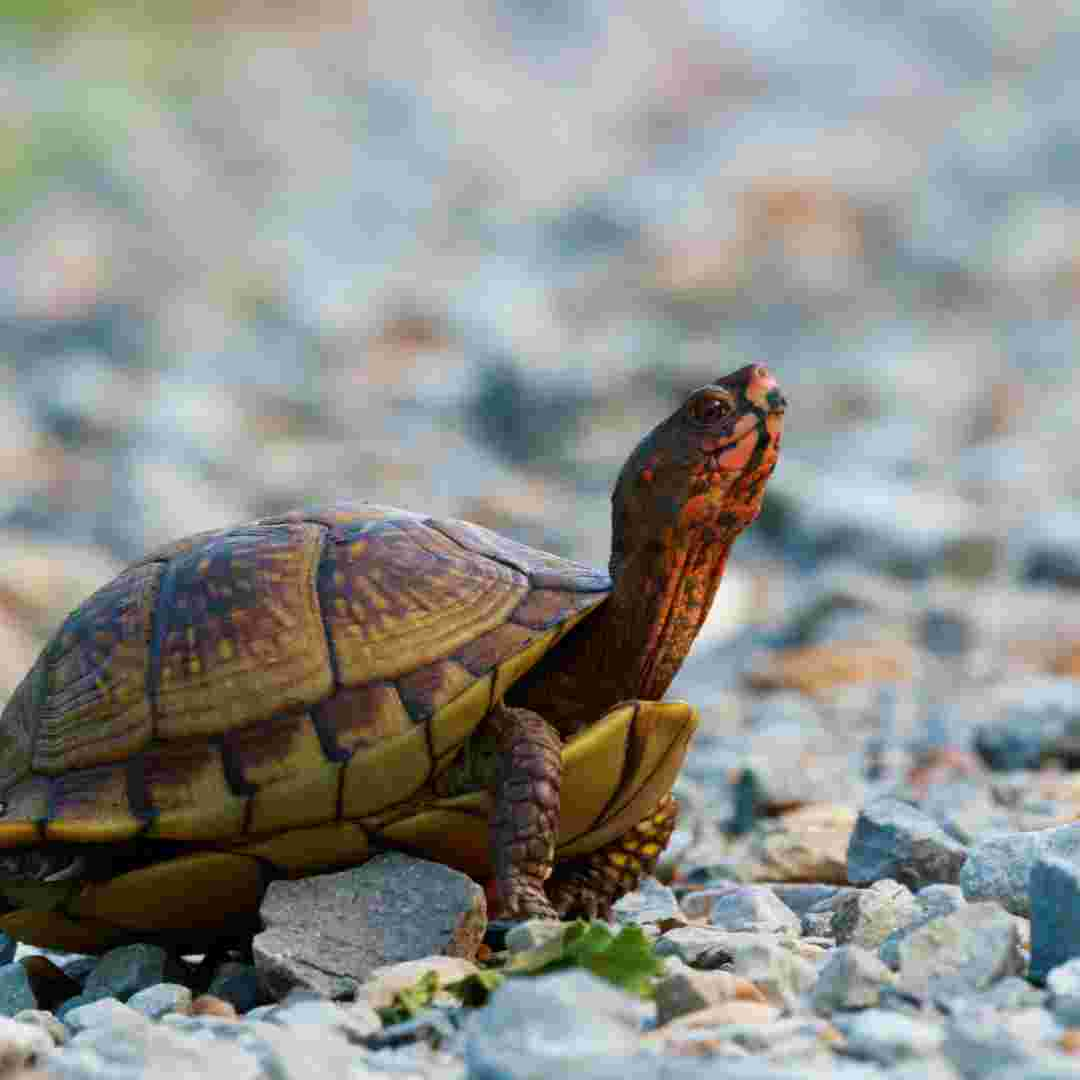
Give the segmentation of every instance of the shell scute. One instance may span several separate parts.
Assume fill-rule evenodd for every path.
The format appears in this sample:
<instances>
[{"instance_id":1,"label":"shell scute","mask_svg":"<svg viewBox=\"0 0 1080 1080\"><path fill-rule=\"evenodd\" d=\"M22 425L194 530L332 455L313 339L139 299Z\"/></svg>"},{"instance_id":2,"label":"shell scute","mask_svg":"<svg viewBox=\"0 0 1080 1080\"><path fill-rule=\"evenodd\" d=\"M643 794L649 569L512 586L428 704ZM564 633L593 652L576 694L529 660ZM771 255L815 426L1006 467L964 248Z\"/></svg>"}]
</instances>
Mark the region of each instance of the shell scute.
<instances>
[{"instance_id":1,"label":"shell scute","mask_svg":"<svg viewBox=\"0 0 1080 1080\"><path fill-rule=\"evenodd\" d=\"M325 753L331 760L340 761L349 759L356 750L404 733L414 728L414 721L402 702L396 686L391 682L376 682L364 686L342 689L324 702L314 708L312 712L313 721Z\"/></svg>"},{"instance_id":2,"label":"shell scute","mask_svg":"<svg viewBox=\"0 0 1080 1080\"><path fill-rule=\"evenodd\" d=\"M40 704L47 692L48 675L43 654L16 688L4 711L0 729L0 790L6 790L27 775L31 769L34 739L38 725Z\"/></svg>"},{"instance_id":3,"label":"shell scute","mask_svg":"<svg viewBox=\"0 0 1080 1080\"><path fill-rule=\"evenodd\" d=\"M302 522L278 525L258 525L211 536L207 542L173 559L163 576L154 632L150 682L157 733L166 738L219 733L260 720L269 710L280 711L312 705L330 694L333 684L328 647L313 587L325 531L318 525Z\"/></svg>"},{"instance_id":4,"label":"shell scute","mask_svg":"<svg viewBox=\"0 0 1080 1080\"><path fill-rule=\"evenodd\" d=\"M33 759L33 770L53 775L72 769L122 760L148 743L152 736L152 718L146 688L152 620L164 566L159 563L145 563L132 567L97 592L70 615L40 659L44 666L45 691L38 702Z\"/></svg>"},{"instance_id":5,"label":"shell scute","mask_svg":"<svg viewBox=\"0 0 1080 1080\"><path fill-rule=\"evenodd\" d=\"M141 810L145 807L151 821L146 835L172 839L193 839L237 835L243 831L247 798L232 791L227 778L222 755L218 747L206 740L186 740L159 744L142 753L138 769L132 770L131 783L140 782L141 790L131 795L132 803Z\"/></svg>"},{"instance_id":6,"label":"shell scute","mask_svg":"<svg viewBox=\"0 0 1080 1080\"><path fill-rule=\"evenodd\" d=\"M533 630L548 630L563 623L597 605L598 599L595 594L540 588L531 591L511 615L511 620L517 624Z\"/></svg>"},{"instance_id":7,"label":"shell scute","mask_svg":"<svg viewBox=\"0 0 1080 1080\"><path fill-rule=\"evenodd\" d=\"M524 545L478 525L451 519L428 519L426 524L454 541L466 550L509 564L528 577L534 587L582 592L609 592L612 586L610 578L592 567Z\"/></svg>"},{"instance_id":8,"label":"shell scute","mask_svg":"<svg viewBox=\"0 0 1080 1080\"><path fill-rule=\"evenodd\" d=\"M418 722L424 722L466 690L474 681L473 675L461 665L449 660L427 665L399 678L397 683L400 696L410 715Z\"/></svg>"},{"instance_id":9,"label":"shell scute","mask_svg":"<svg viewBox=\"0 0 1080 1080\"><path fill-rule=\"evenodd\" d=\"M395 678L442 659L485 632L503 623L529 589L527 578L516 569L462 550L456 543L411 516L368 521L341 529L339 536L328 543L319 570L319 597L336 661L338 680L346 687Z\"/></svg>"},{"instance_id":10,"label":"shell scute","mask_svg":"<svg viewBox=\"0 0 1080 1080\"><path fill-rule=\"evenodd\" d=\"M519 654L536 640L539 634L531 629L508 622L491 630L463 646L451 658L476 676L485 674L515 655Z\"/></svg>"},{"instance_id":11,"label":"shell scute","mask_svg":"<svg viewBox=\"0 0 1080 1080\"><path fill-rule=\"evenodd\" d=\"M387 521L413 520L419 522L423 520L423 515L385 505L373 503L344 503L325 508L314 508L291 511L284 514L258 519L256 525L270 525L310 523L320 525L328 531L331 540L338 541L344 539L348 532L356 533L363 530L365 526Z\"/></svg>"},{"instance_id":12,"label":"shell scute","mask_svg":"<svg viewBox=\"0 0 1080 1080\"><path fill-rule=\"evenodd\" d=\"M93 838L100 842L114 841L133 837L145 824L131 812L128 794L128 767L122 763L69 771L54 779L50 791L49 819L45 831L46 839L64 842L68 840L83 841Z\"/></svg>"}]
</instances>

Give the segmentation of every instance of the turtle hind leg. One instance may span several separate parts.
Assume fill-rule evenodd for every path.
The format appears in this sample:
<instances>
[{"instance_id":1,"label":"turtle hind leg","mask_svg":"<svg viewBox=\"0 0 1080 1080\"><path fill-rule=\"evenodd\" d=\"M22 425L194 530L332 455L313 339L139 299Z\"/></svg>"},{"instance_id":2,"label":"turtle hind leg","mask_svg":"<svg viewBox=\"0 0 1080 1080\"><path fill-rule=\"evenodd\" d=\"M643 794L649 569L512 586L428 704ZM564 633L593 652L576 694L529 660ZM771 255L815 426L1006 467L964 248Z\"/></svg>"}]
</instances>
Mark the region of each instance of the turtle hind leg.
<instances>
[{"instance_id":1,"label":"turtle hind leg","mask_svg":"<svg viewBox=\"0 0 1080 1080\"><path fill-rule=\"evenodd\" d=\"M647 817L616 839L590 853L559 864L548 885L547 893L560 917L606 918L614 901L637 887L642 878L653 873L674 829L678 815L678 804L672 796L666 795Z\"/></svg>"}]
</instances>

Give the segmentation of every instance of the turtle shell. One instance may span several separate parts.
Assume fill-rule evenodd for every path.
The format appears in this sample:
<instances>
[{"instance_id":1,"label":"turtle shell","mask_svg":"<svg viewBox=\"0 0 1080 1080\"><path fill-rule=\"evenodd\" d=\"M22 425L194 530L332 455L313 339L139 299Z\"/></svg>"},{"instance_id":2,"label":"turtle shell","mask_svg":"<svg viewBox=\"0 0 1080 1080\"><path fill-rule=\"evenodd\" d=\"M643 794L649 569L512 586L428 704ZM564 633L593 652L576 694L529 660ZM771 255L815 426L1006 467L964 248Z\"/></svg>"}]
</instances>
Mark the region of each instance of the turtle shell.
<instances>
[{"instance_id":1,"label":"turtle shell","mask_svg":"<svg viewBox=\"0 0 1080 1080\"><path fill-rule=\"evenodd\" d=\"M0 719L0 797L6 805L0 824L0 849L49 842L114 842L136 837L174 840L233 841L331 821L373 819L412 799L444 768L499 695L609 593L609 579L590 568L526 547L470 523L437 520L389 507L367 505L316 512L298 512L188 538L140 559L71 614L13 695Z\"/></svg>"}]
</instances>

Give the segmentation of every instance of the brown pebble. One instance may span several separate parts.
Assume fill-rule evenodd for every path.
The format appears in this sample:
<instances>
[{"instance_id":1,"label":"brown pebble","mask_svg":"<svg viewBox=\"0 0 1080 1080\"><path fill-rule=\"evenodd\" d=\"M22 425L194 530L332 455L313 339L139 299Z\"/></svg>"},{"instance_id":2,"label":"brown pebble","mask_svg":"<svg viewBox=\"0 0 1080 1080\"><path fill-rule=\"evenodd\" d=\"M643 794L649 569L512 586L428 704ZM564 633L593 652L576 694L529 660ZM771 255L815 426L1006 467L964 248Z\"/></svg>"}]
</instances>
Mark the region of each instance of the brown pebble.
<instances>
[{"instance_id":1,"label":"brown pebble","mask_svg":"<svg viewBox=\"0 0 1080 1080\"><path fill-rule=\"evenodd\" d=\"M190 1014L194 1016L212 1016L224 1019L237 1019L238 1015L235 1007L230 1003L218 997L208 994L202 994L192 1002Z\"/></svg>"},{"instance_id":2,"label":"brown pebble","mask_svg":"<svg viewBox=\"0 0 1080 1080\"><path fill-rule=\"evenodd\" d=\"M81 992L81 985L45 956L36 954L22 957L18 962L23 966L38 1006L41 1010L52 1011L69 998Z\"/></svg>"},{"instance_id":3,"label":"brown pebble","mask_svg":"<svg viewBox=\"0 0 1080 1080\"><path fill-rule=\"evenodd\" d=\"M1073 1054L1080 1053L1080 1028L1071 1028L1065 1030L1061 1037L1061 1047L1066 1053Z\"/></svg>"}]
</instances>

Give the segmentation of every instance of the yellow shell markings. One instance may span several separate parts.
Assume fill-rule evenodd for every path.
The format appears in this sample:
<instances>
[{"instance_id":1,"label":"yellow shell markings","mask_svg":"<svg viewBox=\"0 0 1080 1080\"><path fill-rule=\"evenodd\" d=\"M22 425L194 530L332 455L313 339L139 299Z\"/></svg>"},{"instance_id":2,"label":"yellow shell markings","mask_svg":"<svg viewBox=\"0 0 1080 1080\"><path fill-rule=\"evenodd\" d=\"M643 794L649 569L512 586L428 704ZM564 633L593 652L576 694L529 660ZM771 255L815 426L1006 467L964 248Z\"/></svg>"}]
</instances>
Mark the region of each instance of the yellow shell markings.
<instances>
[{"instance_id":1,"label":"yellow shell markings","mask_svg":"<svg viewBox=\"0 0 1080 1080\"><path fill-rule=\"evenodd\" d=\"M201 744L201 754L172 745L171 730L163 729L151 749L135 756L143 772L143 792L133 800L141 816L124 807L117 794L132 777L120 754L121 769L95 786L63 763L55 769L71 773L71 784L85 783L84 814L68 799L64 812L51 820L48 835L71 842L119 839L134 834L151 811L151 834L185 840L237 837L266 829L295 827L319 817L305 812L272 816L252 806L269 806L273 793L285 783L319 802L324 813L357 815L384 810L395 801L402 806L432 778L440 752L453 751L485 714L496 677L505 685L507 665L515 666L514 678L524 669L513 649L481 679L457 663L437 660L421 667L415 654L405 660L409 702L419 720L431 717L431 724L401 730L410 721L399 703L396 720L383 722L389 715L384 707L375 711L371 745L356 740L346 766L325 758L315 778L310 740L304 759L241 795L233 790L235 764L225 747ZM205 588L217 600L250 593L244 605L231 604L224 617L210 615L198 602L199 592L187 586L182 603L165 611L157 634L163 650L157 675L159 699L165 686L174 694L184 691L199 704L199 689L233 700L215 704L216 721L210 732L185 717L206 718L193 709L176 719L177 740L251 727L249 699L273 693L261 687L261 671L236 672L230 663L243 653L266 657L266 638L258 635L253 601L269 579L277 600L288 577L277 572L257 578L257 559L245 558L229 567L233 574L239 564L248 577L233 577L236 589ZM438 626L432 590L421 591L425 612L452 647L462 636L469 645L502 628L529 587L525 577L504 566L464 553L454 542L437 535L422 548L446 549L469 567L481 566L506 595L498 607L482 610L480 619L461 620L460 582L470 583L465 567L455 566L445 580L456 579L446 599L465 628ZM188 544L180 544L172 564L143 563L132 569L155 582L168 572L175 596L187 556L192 579L212 582L213 557ZM20 802L29 812L25 825L50 814L48 785L33 779ZM0 824L0 846L24 844L33 836L9 815L9 820ZM575 621L603 598L603 594L572 596L577 605L569 607ZM110 694L110 700L133 700L146 707L146 694L136 684ZM530 646L528 660L534 663L557 635L554 631ZM145 627L153 615L152 604L125 605ZM302 529L311 522L290 522L301 531L291 539L302 555L312 544ZM287 607L270 604L271 619L278 622L284 609L288 622L303 605ZM96 601L108 610L99 593L71 617L76 627ZM214 532L205 542L218 550L233 538L225 532ZM381 796L373 800L372 777L391 777ZM337 644L331 626L320 627L319 642ZM28 679L13 701L32 698L33 679ZM310 608L324 618L327 612L311 590ZM370 554L373 544L348 544L348 551ZM316 568L313 560L307 564L311 582L326 564L325 558ZM178 610L188 618L173 627L167 617ZM69 632L58 640L70 648L80 635ZM423 734L423 743L410 750L409 733ZM282 561L288 567L305 566L305 559L296 557ZM4 732L23 730L4 716ZM253 527L241 531L241 540L251 544ZM316 524L321 551L326 527ZM327 580L335 586L343 579L334 572ZM331 787L335 796L334 811L329 811ZM407 632L402 633L406 649L411 644ZM389 675L376 669L361 674ZM323 703L333 702L337 694L322 698ZM338 788L326 778L341 778ZM284 805L296 806L296 800L286 798ZM135 636L146 642L148 631ZM108 635L122 643L124 635ZM39 718L45 712L34 702ZM144 648L143 667L149 667ZM318 739L325 754L321 730ZM404 524L415 529L412 518ZM340 627L355 631L364 627Z\"/></svg>"}]
</instances>

